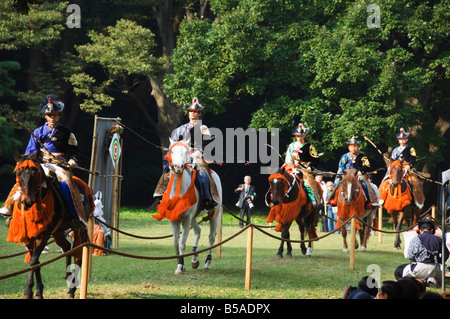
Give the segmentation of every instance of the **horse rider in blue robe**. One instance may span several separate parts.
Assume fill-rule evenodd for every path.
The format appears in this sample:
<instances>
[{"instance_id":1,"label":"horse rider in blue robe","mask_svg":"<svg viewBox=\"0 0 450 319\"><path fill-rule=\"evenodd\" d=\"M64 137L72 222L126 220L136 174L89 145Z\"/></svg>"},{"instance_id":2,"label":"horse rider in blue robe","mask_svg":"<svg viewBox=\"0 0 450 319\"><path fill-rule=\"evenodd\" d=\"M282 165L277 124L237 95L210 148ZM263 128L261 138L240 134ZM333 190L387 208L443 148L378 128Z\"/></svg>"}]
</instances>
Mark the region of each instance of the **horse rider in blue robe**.
<instances>
[{"instance_id":1,"label":"horse rider in blue robe","mask_svg":"<svg viewBox=\"0 0 450 319\"><path fill-rule=\"evenodd\" d=\"M363 154L359 151L359 146L361 142L357 140L354 135L351 139L346 142L349 152L341 156L339 163L335 181L334 182L334 188L329 197L331 200L334 196L334 194L341 184L342 180L341 176L346 168L354 168L358 170L358 178L360 181L363 189L367 204L366 208L372 208L370 207L379 205L376 199L376 195L371 187L369 187L369 183L365 174L369 171L370 167L370 163L368 158ZM332 206L336 205L336 203L330 203Z\"/></svg>"},{"instance_id":2,"label":"horse rider in blue robe","mask_svg":"<svg viewBox=\"0 0 450 319\"><path fill-rule=\"evenodd\" d=\"M64 103L60 101L54 100L53 95L47 95L45 101L40 105L42 113L46 120L45 124L35 129L33 133L39 141L32 135L31 136L24 154L29 154L38 153L41 166L47 178L56 178L58 182L62 197L68 208L68 212L72 218L71 223L72 230L76 230L82 226L81 222L87 226L86 215L79 190L72 178L71 168L76 167L79 150L76 137L68 127L62 125L60 122L64 108ZM2 214L7 215L12 211L12 206L7 204L11 204L10 197L15 195L10 193L2 210Z\"/></svg>"},{"instance_id":3,"label":"horse rider in blue robe","mask_svg":"<svg viewBox=\"0 0 450 319\"><path fill-rule=\"evenodd\" d=\"M190 144L192 164L195 164L197 171L196 179L195 183L199 189L203 209L211 210L218 205L211 194L210 172L207 164L203 157L202 150L206 143L212 139L208 127L202 124L200 117L204 106L200 105L197 98L194 98L191 105L186 106L185 108L188 112L189 122L180 126L173 131L171 138L174 142L190 139ZM164 157L163 162L163 174L158 183L153 196L158 197L162 196L170 178L169 165L168 161Z\"/></svg>"}]
</instances>

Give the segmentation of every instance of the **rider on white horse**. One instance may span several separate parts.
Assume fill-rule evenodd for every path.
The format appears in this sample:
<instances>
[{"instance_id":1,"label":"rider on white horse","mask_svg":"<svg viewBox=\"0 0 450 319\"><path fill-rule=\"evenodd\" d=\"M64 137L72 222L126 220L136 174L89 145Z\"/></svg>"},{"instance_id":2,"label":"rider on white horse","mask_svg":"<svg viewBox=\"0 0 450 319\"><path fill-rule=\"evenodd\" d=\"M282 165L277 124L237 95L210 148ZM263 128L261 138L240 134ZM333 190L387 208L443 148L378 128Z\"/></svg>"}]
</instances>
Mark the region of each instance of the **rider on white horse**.
<instances>
[{"instance_id":1,"label":"rider on white horse","mask_svg":"<svg viewBox=\"0 0 450 319\"><path fill-rule=\"evenodd\" d=\"M203 142L211 140L211 135L207 126L201 124L200 116L204 106L200 105L197 98L194 98L191 105L184 107L189 113L189 122L180 126L173 131L171 139L174 141L191 140L191 164L195 164L197 169L196 184L199 188L202 207L208 210L210 210L216 207L217 203L211 195L210 184L210 175L208 166L203 157ZM154 193L154 197L162 196L169 181L169 164L166 159L163 159L163 174L159 181Z\"/></svg>"}]
</instances>

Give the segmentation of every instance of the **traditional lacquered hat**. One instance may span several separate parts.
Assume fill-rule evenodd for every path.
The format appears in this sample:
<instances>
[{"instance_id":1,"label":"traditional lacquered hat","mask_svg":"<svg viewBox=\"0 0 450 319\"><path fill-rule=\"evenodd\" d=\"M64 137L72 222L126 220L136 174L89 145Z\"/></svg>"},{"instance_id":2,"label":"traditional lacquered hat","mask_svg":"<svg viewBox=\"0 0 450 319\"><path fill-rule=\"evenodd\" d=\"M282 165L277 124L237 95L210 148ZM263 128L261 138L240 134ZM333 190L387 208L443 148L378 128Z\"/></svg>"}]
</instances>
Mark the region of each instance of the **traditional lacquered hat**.
<instances>
[{"instance_id":1,"label":"traditional lacquered hat","mask_svg":"<svg viewBox=\"0 0 450 319\"><path fill-rule=\"evenodd\" d=\"M204 106L200 105L197 98L195 98L197 97L193 98L192 103L191 105L184 107L189 111L199 111L203 110Z\"/></svg>"},{"instance_id":2,"label":"traditional lacquered hat","mask_svg":"<svg viewBox=\"0 0 450 319\"><path fill-rule=\"evenodd\" d=\"M395 136L399 139L400 138L408 138L410 134L409 132L404 132L406 131L402 128L400 128L400 133L399 133Z\"/></svg>"},{"instance_id":3,"label":"traditional lacquered hat","mask_svg":"<svg viewBox=\"0 0 450 319\"><path fill-rule=\"evenodd\" d=\"M298 125L294 127L292 131L292 135L306 135L308 133L309 129L309 128L305 126L301 123L298 124Z\"/></svg>"},{"instance_id":4,"label":"traditional lacquered hat","mask_svg":"<svg viewBox=\"0 0 450 319\"><path fill-rule=\"evenodd\" d=\"M61 113L64 109L64 104L63 102L54 100L54 96L50 94L46 96L46 101L40 105L41 109L41 111L45 116L45 114L54 113Z\"/></svg>"},{"instance_id":5,"label":"traditional lacquered hat","mask_svg":"<svg viewBox=\"0 0 450 319\"><path fill-rule=\"evenodd\" d=\"M346 141L346 144L354 144L359 145L361 142L355 139L357 138L354 136L352 136L352 138L350 140Z\"/></svg>"}]
</instances>

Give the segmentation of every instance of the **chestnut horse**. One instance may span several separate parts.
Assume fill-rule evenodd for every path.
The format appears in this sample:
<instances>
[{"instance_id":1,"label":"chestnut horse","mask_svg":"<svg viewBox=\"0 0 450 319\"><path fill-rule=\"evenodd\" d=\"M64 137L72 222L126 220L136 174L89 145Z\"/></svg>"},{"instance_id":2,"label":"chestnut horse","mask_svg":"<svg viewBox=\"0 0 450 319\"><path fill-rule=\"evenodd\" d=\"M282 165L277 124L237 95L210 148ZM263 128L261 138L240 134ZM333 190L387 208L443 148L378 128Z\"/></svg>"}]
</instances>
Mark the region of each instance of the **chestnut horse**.
<instances>
[{"instance_id":1,"label":"chestnut horse","mask_svg":"<svg viewBox=\"0 0 450 319\"><path fill-rule=\"evenodd\" d=\"M66 238L66 230L70 229L70 217L60 194L58 183L45 179L45 175L40 165L37 161L37 153L28 155L14 155L17 162L15 171L17 181L20 187L20 199L14 203L13 215L9 222L9 229L7 241L19 243L26 246L29 251L25 260L31 267L39 264L39 258L51 235L64 252L69 251L72 246ZM24 298L29 299L33 298L34 276L36 279L36 293L34 298L43 299L43 284L40 267L30 270L28 277L24 294ZM84 242L88 241L87 230L83 227L74 232L73 248ZM93 212L93 195L85 190L88 199L85 208L85 212ZM78 284L76 280L69 283L68 298L73 298ZM66 260L66 280L72 275L71 266L71 255L67 255ZM82 253L80 250L73 253L76 265L81 269ZM42 187L44 181L48 188Z\"/></svg>"},{"instance_id":2,"label":"chestnut horse","mask_svg":"<svg viewBox=\"0 0 450 319\"><path fill-rule=\"evenodd\" d=\"M298 224L301 235L302 242L305 237L305 228L308 228L309 239L317 238L317 234L315 228L315 217L314 210L310 208L306 209L307 197L302 185L303 181L296 176L294 177L282 167L277 173L270 175L269 182L271 195L269 200L271 209L268 217L265 221L270 223L274 220L279 222L274 231L281 231L281 237L286 239L287 249L286 257L292 257L292 246L289 240L290 236L289 229L294 219ZM310 241L307 249L304 241L300 245L303 255L311 256L312 246ZM284 240L282 240L277 254L277 258L283 258Z\"/></svg>"},{"instance_id":3,"label":"chestnut horse","mask_svg":"<svg viewBox=\"0 0 450 319\"><path fill-rule=\"evenodd\" d=\"M407 176L404 171L402 165L398 160L391 163L389 171L389 179L383 181L379 187L380 201L392 217L394 222L394 228L397 233L394 243L394 249L400 249L401 240L400 237L400 229L404 220L407 228L417 223L419 217L420 209L413 202L411 191L408 184Z\"/></svg>"},{"instance_id":4,"label":"chestnut horse","mask_svg":"<svg viewBox=\"0 0 450 319\"><path fill-rule=\"evenodd\" d=\"M364 219L364 222L362 230L358 220L355 222L360 236L361 246L361 250L365 252L370 232L370 227L366 226L366 223L371 226L376 213L376 209L365 210L365 197L361 182L358 179L357 170L353 168L348 168L344 170L341 184L336 192L337 198L337 208L338 206L337 214L338 220L336 228L345 222L354 215ZM343 250L344 252L348 251L348 248L346 239L347 233L346 227L341 227L341 233L343 237Z\"/></svg>"}]
</instances>

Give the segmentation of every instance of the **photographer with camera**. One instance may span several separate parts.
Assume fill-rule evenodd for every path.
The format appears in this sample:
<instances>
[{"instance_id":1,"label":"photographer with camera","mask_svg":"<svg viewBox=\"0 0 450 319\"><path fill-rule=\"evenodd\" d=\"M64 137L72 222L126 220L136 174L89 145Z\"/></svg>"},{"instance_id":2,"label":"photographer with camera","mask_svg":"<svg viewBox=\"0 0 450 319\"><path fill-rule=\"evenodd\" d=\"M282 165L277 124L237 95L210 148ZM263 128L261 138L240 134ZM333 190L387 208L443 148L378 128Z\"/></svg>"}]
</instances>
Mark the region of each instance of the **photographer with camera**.
<instances>
[{"instance_id":1,"label":"photographer with camera","mask_svg":"<svg viewBox=\"0 0 450 319\"><path fill-rule=\"evenodd\" d=\"M242 228L244 216L245 214L247 223L250 223L251 217L251 211L254 207L253 202L256 196L255 186L250 185L251 181L251 176L244 176L244 184L240 184L235 190L235 194L240 192L239 200L236 204L240 209L240 216L239 227Z\"/></svg>"},{"instance_id":2,"label":"photographer with camera","mask_svg":"<svg viewBox=\"0 0 450 319\"><path fill-rule=\"evenodd\" d=\"M427 287L436 287L441 284L441 263L449 258L449 251L446 249L443 257L441 253L442 241L441 237L442 233L440 229L436 227L433 221L428 219L421 219L418 223L417 236L412 239L408 248L408 258L412 262L409 264L399 266L396 270L396 277L400 277L399 274L403 268L402 276L407 278L407 276L421 279L426 283Z\"/></svg>"}]
</instances>

